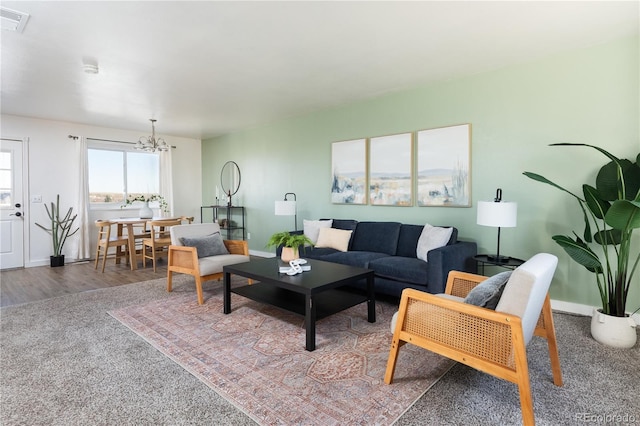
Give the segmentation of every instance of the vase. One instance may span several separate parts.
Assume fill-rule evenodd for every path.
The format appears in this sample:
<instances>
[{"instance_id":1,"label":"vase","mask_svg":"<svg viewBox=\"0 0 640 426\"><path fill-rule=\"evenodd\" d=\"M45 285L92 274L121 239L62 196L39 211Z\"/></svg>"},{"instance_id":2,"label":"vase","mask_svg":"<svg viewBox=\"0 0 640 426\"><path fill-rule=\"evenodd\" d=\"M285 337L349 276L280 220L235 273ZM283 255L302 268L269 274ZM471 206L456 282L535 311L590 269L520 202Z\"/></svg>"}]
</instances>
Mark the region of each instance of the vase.
<instances>
[{"instance_id":1,"label":"vase","mask_svg":"<svg viewBox=\"0 0 640 426\"><path fill-rule=\"evenodd\" d=\"M594 308L591 323L591 334L596 341L607 346L618 348L631 348L635 345L637 338L635 321L629 316L619 317L603 314L600 309Z\"/></svg>"},{"instance_id":2,"label":"vase","mask_svg":"<svg viewBox=\"0 0 640 426\"><path fill-rule=\"evenodd\" d=\"M144 202L144 203L143 207L139 210L139 217L143 219L148 219L153 217L153 212L151 208L149 206L149 202Z\"/></svg>"},{"instance_id":3,"label":"vase","mask_svg":"<svg viewBox=\"0 0 640 426\"><path fill-rule=\"evenodd\" d=\"M298 248L284 247L282 249L281 256L281 260L288 263L292 260L300 258L299 257L299 253Z\"/></svg>"},{"instance_id":4,"label":"vase","mask_svg":"<svg viewBox=\"0 0 640 426\"><path fill-rule=\"evenodd\" d=\"M64 263L65 255L60 255L58 256L50 256L50 267L57 267L64 266Z\"/></svg>"}]
</instances>

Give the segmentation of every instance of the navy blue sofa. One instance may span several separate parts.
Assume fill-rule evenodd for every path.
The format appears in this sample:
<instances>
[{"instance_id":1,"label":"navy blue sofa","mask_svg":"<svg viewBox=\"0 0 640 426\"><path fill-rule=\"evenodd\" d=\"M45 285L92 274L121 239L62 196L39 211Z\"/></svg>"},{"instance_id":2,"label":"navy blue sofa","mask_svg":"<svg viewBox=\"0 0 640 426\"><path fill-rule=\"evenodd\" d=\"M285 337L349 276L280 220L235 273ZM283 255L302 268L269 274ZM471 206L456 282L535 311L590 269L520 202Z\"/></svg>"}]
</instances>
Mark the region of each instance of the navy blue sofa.
<instances>
[{"instance_id":1,"label":"navy blue sofa","mask_svg":"<svg viewBox=\"0 0 640 426\"><path fill-rule=\"evenodd\" d=\"M330 248L318 248L312 247L300 248L300 256L304 258L315 259L371 269L375 271L375 287L376 293L400 297L403 289L408 287L432 293L443 293L449 271L456 270L476 273L476 263L473 258L477 253L477 246L475 242L457 241L457 230L454 226L450 240L446 246L428 251L426 262L416 257L417 244L423 229L423 225L412 225L395 222L360 222L353 220L333 219L332 228L353 230L347 253ZM364 289L364 283L356 284ZM302 233L303 231L291 232Z\"/></svg>"}]
</instances>

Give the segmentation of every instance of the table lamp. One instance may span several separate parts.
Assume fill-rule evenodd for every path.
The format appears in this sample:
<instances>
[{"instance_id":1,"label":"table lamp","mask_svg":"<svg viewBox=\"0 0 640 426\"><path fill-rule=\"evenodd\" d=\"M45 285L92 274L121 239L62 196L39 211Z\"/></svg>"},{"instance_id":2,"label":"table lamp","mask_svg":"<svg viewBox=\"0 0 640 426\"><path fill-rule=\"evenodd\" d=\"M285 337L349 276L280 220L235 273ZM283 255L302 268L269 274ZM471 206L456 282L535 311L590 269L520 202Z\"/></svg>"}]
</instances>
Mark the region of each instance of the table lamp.
<instances>
[{"instance_id":1,"label":"table lamp","mask_svg":"<svg viewBox=\"0 0 640 426\"><path fill-rule=\"evenodd\" d=\"M498 227L497 247L496 254L492 254L488 256L489 260L499 263L508 263L509 257L500 255L500 233L502 227L515 227L517 222L517 203L513 202L502 202L502 191L499 187L496 193L496 197L493 202L487 201L479 201L477 211L477 224L483 226Z\"/></svg>"},{"instance_id":2,"label":"table lamp","mask_svg":"<svg viewBox=\"0 0 640 426\"><path fill-rule=\"evenodd\" d=\"M286 193L284 197L284 201L275 201L275 215L288 216L294 216L294 222L295 231L297 231L297 216L296 197L296 193ZM293 196L293 201L287 199L288 194Z\"/></svg>"}]
</instances>

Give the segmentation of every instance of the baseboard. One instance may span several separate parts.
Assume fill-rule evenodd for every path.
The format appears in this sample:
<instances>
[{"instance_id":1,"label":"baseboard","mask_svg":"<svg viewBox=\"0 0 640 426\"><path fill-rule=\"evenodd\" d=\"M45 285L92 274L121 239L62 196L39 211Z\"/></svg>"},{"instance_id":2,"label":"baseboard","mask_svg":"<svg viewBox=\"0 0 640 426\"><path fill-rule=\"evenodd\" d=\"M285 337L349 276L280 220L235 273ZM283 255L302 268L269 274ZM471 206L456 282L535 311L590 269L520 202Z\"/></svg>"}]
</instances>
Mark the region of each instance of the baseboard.
<instances>
[{"instance_id":1,"label":"baseboard","mask_svg":"<svg viewBox=\"0 0 640 426\"><path fill-rule=\"evenodd\" d=\"M552 299L551 302L552 309L564 312L581 315L587 316L591 317L592 315L594 306L592 306L557 300ZM631 316L639 327L640 325L640 314L637 313Z\"/></svg>"},{"instance_id":2,"label":"baseboard","mask_svg":"<svg viewBox=\"0 0 640 426\"><path fill-rule=\"evenodd\" d=\"M275 253L270 252L266 252L254 250L249 250L249 254L254 256L268 258L272 258L276 256Z\"/></svg>"}]
</instances>

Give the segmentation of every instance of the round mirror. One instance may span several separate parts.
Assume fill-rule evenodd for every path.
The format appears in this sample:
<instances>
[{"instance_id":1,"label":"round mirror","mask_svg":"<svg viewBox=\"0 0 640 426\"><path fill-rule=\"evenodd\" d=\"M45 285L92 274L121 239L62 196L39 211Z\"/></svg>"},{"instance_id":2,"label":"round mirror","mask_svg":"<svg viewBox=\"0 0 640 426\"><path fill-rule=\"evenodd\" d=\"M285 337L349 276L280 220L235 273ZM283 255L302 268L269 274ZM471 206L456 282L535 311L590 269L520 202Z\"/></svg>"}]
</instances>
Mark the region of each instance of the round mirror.
<instances>
[{"instance_id":1,"label":"round mirror","mask_svg":"<svg viewBox=\"0 0 640 426\"><path fill-rule=\"evenodd\" d=\"M238 190L240 185L241 177L239 166L233 161L229 161L224 164L221 173L220 180L222 189L225 195L227 196L236 194Z\"/></svg>"}]
</instances>

